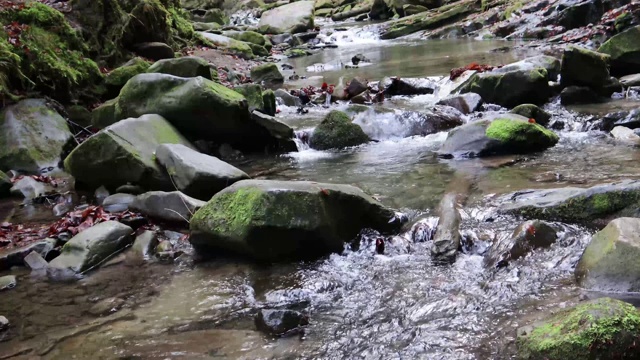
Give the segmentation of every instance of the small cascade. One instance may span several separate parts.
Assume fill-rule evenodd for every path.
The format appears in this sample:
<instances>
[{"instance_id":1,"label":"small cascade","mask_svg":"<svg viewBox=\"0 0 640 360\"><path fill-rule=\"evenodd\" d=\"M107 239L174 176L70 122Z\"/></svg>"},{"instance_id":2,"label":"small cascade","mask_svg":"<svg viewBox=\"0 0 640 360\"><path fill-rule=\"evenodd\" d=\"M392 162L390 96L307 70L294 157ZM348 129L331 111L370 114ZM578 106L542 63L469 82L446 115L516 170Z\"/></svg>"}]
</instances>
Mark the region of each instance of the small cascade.
<instances>
[{"instance_id":1,"label":"small cascade","mask_svg":"<svg viewBox=\"0 0 640 360\"><path fill-rule=\"evenodd\" d=\"M328 108L330 106L331 102L331 93L328 93L327 91L326 96L324 107Z\"/></svg>"},{"instance_id":2,"label":"small cascade","mask_svg":"<svg viewBox=\"0 0 640 360\"><path fill-rule=\"evenodd\" d=\"M236 13L230 16L230 24L237 26L258 26L259 20L255 15L254 11L248 10L244 10Z\"/></svg>"},{"instance_id":3,"label":"small cascade","mask_svg":"<svg viewBox=\"0 0 640 360\"><path fill-rule=\"evenodd\" d=\"M294 141L296 145L298 151L299 151L310 150L309 141L311 135L311 131L307 130L299 130L295 131L295 136Z\"/></svg>"},{"instance_id":4,"label":"small cascade","mask_svg":"<svg viewBox=\"0 0 640 360\"><path fill-rule=\"evenodd\" d=\"M361 44L377 44L381 43L378 27L374 25L359 27L354 27L346 29L341 29L338 31L335 29L327 29L322 31L318 36L319 40L324 43L331 43L340 46L351 46Z\"/></svg>"}]
</instances>

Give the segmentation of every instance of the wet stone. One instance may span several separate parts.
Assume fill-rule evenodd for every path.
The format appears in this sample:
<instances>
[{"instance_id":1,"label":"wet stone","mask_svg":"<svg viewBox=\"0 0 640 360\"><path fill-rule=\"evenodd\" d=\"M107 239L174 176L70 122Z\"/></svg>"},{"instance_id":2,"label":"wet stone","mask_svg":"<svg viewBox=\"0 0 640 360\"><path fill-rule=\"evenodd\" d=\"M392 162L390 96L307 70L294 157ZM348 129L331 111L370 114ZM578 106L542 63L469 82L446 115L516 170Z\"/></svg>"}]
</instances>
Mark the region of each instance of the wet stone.
<instances>
[{"instance_id":1,"label":"wet stone","mask_svg":"<svg viewBox=\"0 0 640 360\"><path fill-rule=\"evenodd\" d=\"M262 331L270 335L280 336L293 335L303 330L302 327L309 324L308 316L305 315L300 312L291 310L280 310L262 309L257 313L255 320L255 324L258 330Z\"/></svg>"},{"instance_id":2,"label":"wet stone","mask_svg":"<svg viewBox=\"0 0 640 360\"><path fill-rule=\"evenodd\" d=\"M4 316L0 316L0 332L3 331L7 330L9 328L9 324L10 324L8 319Z\"/></svg>"},{"instance_id":3,"label":"wet stone","mask_svg":"<svg viewBox=\"0 0 640 360\"><path fill-rule=\"evenodd\" d=\"M4 276L0 277L0 291L3 291L11 289L15 287L17 283L16 278L15 276L11 275L6 275L8 276Z\"/></svg>"}]
</instances>

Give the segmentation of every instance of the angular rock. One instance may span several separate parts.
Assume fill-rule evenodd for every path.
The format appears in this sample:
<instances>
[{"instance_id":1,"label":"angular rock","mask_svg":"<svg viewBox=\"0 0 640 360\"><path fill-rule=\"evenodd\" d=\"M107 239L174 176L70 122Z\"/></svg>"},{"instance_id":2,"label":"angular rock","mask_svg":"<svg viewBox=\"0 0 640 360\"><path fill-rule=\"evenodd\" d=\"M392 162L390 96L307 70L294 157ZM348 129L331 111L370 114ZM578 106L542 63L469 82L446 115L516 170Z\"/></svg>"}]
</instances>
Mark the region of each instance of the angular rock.
<instances>
[{"instance_id":1,"label":"angular rock","mask_svg":"<svg viewBox=\"0 0 640 360\"><path fill-rule=\"evenodd\" d=\"M258 330L262 331L270 335L280 336L285 335L301 328L301 327L309 324L308 316L304 315L298 311L282 309L283 310L261 309L255 317L255 324Z\"/></svg>"},{"instance_id":2,"label":"angular rock","mask_svg":"<svg viewBox=\"0 0 640 360\"><path fill-rule=\"evenodd\" d=\"M0 292L3 291L12 289L17 285L17 281L15 276L13 275L8 275L0 277Z\"/></svg>"},{"instance_id":3,"label":"angular rock","mask_svg":"<svg viewBox=\"0 0 640 360\"><path fill-rule=\"evenodd\" d=\"M437 104L449 106L455 108L463 114L468 114L478 110L483 103L482 97L478 94L470 92L470 93L455 95L451 95L440 100Z\"/></svg>"},{"instance_id":4,"label":"angular rock","mask_svg":"<svg viewBox=\"0 0 640 360\"><path fill-rule=\"evenodd\" d=\"M169 178L156 163L154 159L154 152L161 143L176 143L191 146L161 115L144 115L137 118L133 118L122 120L106 128L92 136L71 152L65 160L65 169L75 177L77 181L96 188L102 185L113 188L129 183L137 184L149 189L171 189L172 185Z\"/></svg>"},{"instance_id":5,"label":"angular rock","mask_svg":"<svg viewBox=\"0 0 640 360\"><path fill-rule=\"evenodd\" d=\"M619 182L594 186L590 188L580 188L568 187L555 189L523 191L505 195L500 198L503 202L499 209L500 213L516 215L531 219L538 219L571 223L587 223L599 219L604 219L616 214L627 208L635 209L640 199L640 181L626 180Z\"/></svg>"},{"instance_id":6,"label":"angular rock","mask_svg":"<svg viewBox=\"0 0 640 360\"><path fill-rule=\"evenodd\" d=\"M347 93L348 93L349 97L354 97L368 90L368 87L365 81L362 80L357 78L353 78L349 83L349 84L346 89Z\"/></svg>"},{"instance_id":7,"label":"angular rock","mask_svg":"<svg viewBox=\"0 0 640 360\"><path fill-rule=\"evenodd\" d=\"M280 145L278 146L284 151L290 152L293 151L298 151L294 141L295 134L292 128L288 125L278 120L274 117L257 111L252 111L252 119L259 125L268 131L271 136L279 140Z\"/></svg>"},{"instance_id":8,"label":"angular rock","mask_svg":"<svg viewBox=\"0 0 640 360\"><path fill-rule=\"evenodd\" d=\"M110 212L122 212L128 210L131 203L135 200L136 196L134 195L122 193L117 193L112 195L111 195L104 199L102 205L105 211Z\"/></svg>"},{"instance_id":9,"label":"angular rock","mask_svg":"<svg viewBox=\"0 0 640 360\"><path fill-rule=\"evenodd\" d=\"M271 42L269 41L267 37L259 33L252 31L224 31L223 35L243 42L250 43L264 47L266 50L270 50L272 46Z\"/></svg>"},{"instance_id":10,"label":"angular rock","mask_svg":"<svg viewBox=\"0 0 640 360\"><path fill-rule=\"evenodd\" d=\"M42 182L36 180L31 177L24 177L14 183L10 190L10 192L13 196L22 197L29 200L54 192L55 188L50 184Z\"/></svg>"},{"instance_id":11,"label":"angular rock","mask_svg":"<svg viewBox=\"0 0 640 360\"><path fill-rule=\"evenodd\" d=\"M48 106L46 100L40 99L25 99L14 105L8 106L0 113L0 171L14 170L40 174L40 169L52 166L57 167L64 147L73 137L64 118Z\"/></svg>"},{"instance_id":12,"label":"angular rock","mask_svg":"<svg viewBox=\"0 0 640 360\"><path fill-rule=\"evenodd\" d=\"M266 30L266 32L279 34L284 33L289 33L293 34L305 32L314 27L314 1L298 1L296 2L281 6L263 13L261 17L258 25L262 30Z\"/></svg>"},{"instance_id":13,"label":"angular rock","mask_svg":"<svg viewBox=\"0 0 640 360\"><path fill-rule=\"evenodd\" d=\"M601 231L595 234L582 255L576 267L575 274L579 285L586 289L604 292L627 293L631 292L635 293L640 292L640 265L637 260L640 255L640 218L619 218L612 221Z\"/></svg>"},{"instance_id":14,"label":"angular rock","mask_svg":"<svg viewBox=\"0 0 640 360\"><path fill-rule=\"evenodd\" d=\"M574 307L561 310L543 321L518 329L517 345L518 353L518 359L528 360L549 359L632 359L637 356L636 343L640 333L640 312L632 305L621 301L608 298L601 298L581 303Z\"/></svg>"},{"instance_id":15,"label":"angular rock","mask_svg":"<svg viewBox=\"0 0 640 360\"><path fill-rule=\"evenodd\" d=\"M132 246L132 250L140 259L146 260L150 258L155 250L158 243L158 238L155 232L147 230L137 236Z\"/></svg>"},{"instance_id":16,"label":"angular rock","mask_svg":"<svg viewBox=\"0 0 640 360\"><path fill-rule=\"evenodd\" d=\"M325 118L314 130L310 140L310 146L315 149L319 150L340 149L356 146L369 142L370 138L366 135L360 126L351 122L351 120L345 113L338 111L331 111Z\"/></svg>"},{"instance_id":17,"label":"angular rock","mask_svg":"<svg viewBox=\"0 0 640 360\"><path fill-rule=\"evenodd\" d=\"M216 72L206 60L200 57L194 56L186 56L178 58L161 60L156 62L145 71L148 73L159 73L188 78L192 78L200 76L209 80L213 80L212 72Z\"/></svg>"},{"instance_id":18,"label":"angular rock","mask_svg":"<svg viewBox=\"0 0 640 360\"><path fill-rule=\"evenodd\" d=\"M479 94L485 102L496 104L509 108L514 107L523 103L543 104L548 100L551 94L548 79L547 71L543 68L539 68L532 70L518 70L507 72L506 73L498 70L476 74L472 76L466 84L462 86L460 93L467 93L472 92Z\"/></svg>"},{"instance_id":19,"label":"angular rock","mask_svg":"<svg viewBox=\"0 0 640 360\"><path fill-rule=\"evenodd\" d=\"M25 247L4 251L0 253L0 270L7 270L13 266L22 266L24 263L24 258L31 253L35 252L39 254L44 258L55 248L57 240L53 239L44 239Z\"/></svg>"},{"instance_id":20,"label":"angular rock","mask_svg":"<svg viewBox=\"0 0 640 360\"><path fill-rule=\"evenodd\" d=\"M237 181L250 178L247 174L231 165L224 162L215 157L203 154L183 145L177 144L161 144L156 151L156 161L165 168L175 184L178 190L189 196L206 201L210 199L214 194Z\"/></svg>"},{"instance_id":21,"label":"angular rock","mask_svg":"<svg viewBox=\"0 0 640 360\"><path fill-rule=\"evenodd\" d=\"M301 102L299 98L290 94L290 93L283 89L279 89L274 91L274 94L279 102L280 103L286 106L300 106Z\"/></svg>"},{"instance_id":22,"label":"angular rock","mask_svg":"<svg viewBox=\"0 0 640 360\"><path fill-rule=\"evenodd\" d=\"M98 265L131 243L133 231L130 227L115 221L106 221L98 224L81 232L66 243L63 247L60 255L49 263L48 273L53 274L57 270L74 272L75 273L83 273Z\"/></svg>"},{"instance_id":23,"label":"angular rock","mask_svg":"<svg viewBox=\"0 0 640 360\"><path fill-rule=\"evenodd\" d=\"M436 261L448 262L454 260L460 246L461 235L459 230L461 219L460 213L457 208L457 193L447 193L440 202L439 209L439 219L431 251L431 257Z\"/></svg>"},{"instance_id":24,"label":"angular rock","mask_svg":"<svg viewBox=\"0 0 640 360\"><path fill-rule=\"evenodd\" d=\"M592 88L585 86L569 86L562 90L560 96L562 105L590 104L601 102L603 100Z\"/></svg>"},{"instance_id":25,"label":"angular rock","mask_svg":"<svg viewBox=\"0 0 640 360\"><path fill-rule=\"evenodd\" d=\"M523 104L515 107L510 112L524 117L530 119L534 119L536 123L546 127L548 125L551 118L551 114L550 114L539 107L533 104Z\"/></svg>"},{"instance_id":26,"label":"angular rock","mask_svg":"<svg viewBox=\"0 0 640 360\"><path fill-rule=\"evenodd\" d=\"M188 223L194 213L203 206L205 205L205 202L190 197L178 191L169 192L155 191L151 191L137 196L135 201L131 204L130 208L135 211L139 212L144 215L156 219L172 223Z\"/></svg>"},{"instance_id":27,"label":"angular rock","mask_svg":"<svg viewBox=\"0 0 640 360\"><path fill-rule=\"evenodd\" d=\"M271 89L276 89L282 86L284 82L284 77L278 68L276 64L272 63L268 63L251 68L251 78L255 84L260 84L266 88Z\"/></svg>"},{"instance_id":28,"label":"angular rock","mask_svg":"<svg viewBox=\"0 0 640 360\"><path fill-rule=\"evenodd\" d=\"M140 43L134 46L135 53L141 57L155 61L166 59L170 59L175 57L175 52L170 46L165 43L159 42L148 42L146 43Z\"/></svg>"},{"instance_id":29,"label":"angular rock","mask_svg":"<svg viewBox=\"0 0 640 360\"><path fill-rule=\"evenodd\" d=\"M637 73L640 66L640 26L635 26L620 33L612 37L603 44L597 51L611 56L611 71L615 76L619 76Z\"/></svg>"},{"instance_id":30,"label":"angular rock","mask_svg":"<svg viewBox=\"0 0 640 360\"><path fill-rule=\"evenodd\" d=\"M48 268L48 264L46 260L37 252L33 251L26 256L25 256L24 260L24 264L33 271L38 271L45 270Z\"/></svg>"},{"instance_id":31,"label":"angular rock","mask_svg":"<svg viewBox=\"0 0 640 360\"><path fill-rule=\"evenodd\" d=\"M115 123L122 119L116 118L116 107L118 99L116 98L107 101L102 104L96 108L91 112L91 125L98 129L102 129L106 127Z\"/></svg>"},{"instance_id":32,"label":"angular rock","mask_svg":"<svg viewBox=\"0 0 640 360\"><path fill-rule=\"evenodd\" d=\"M572 86L586 86L594 89L598 89L604 87L610 77L609 70L609 66L610 56L582 48L573 46L564 51L562 59L561 78L561 83L563 87Z\"/></svg>"},{"instance_id":33,"label":"angular rock","mask_svg":"<svg viewBox=\"0 0 640 360\"><path fill-rule=\"evenodd\" d=\"M200 254L217 254L221 251L228 251L262 261L272 261L310 259L329 253L342 251L345 242L351 240L364 228L370 228L387 233L397 231L402 226L402 222L391 209L385 207L359 189L352 186L310 182L302 182L245 180L236 183L218 193L201 209L195 214L190 223L191 234L190 241Z\"/></svg>"},{"instance_id":34,"label":"angular rock","mask_svg":"<svg viewBox=\"0 0 640 360\"><path fill-rule=\"evenodd\" d=\"M441 155L476 157L480 157L503 154L515 154L535 152L544 150L555 145L559 139L555 133L538 124L530 123L526 118L516 115L502 114L500 118L492 120L481 120L466 124L450 131L446 140L439 151Z\"/></svg>"},{"instance_id":35,"label":"angular rock","mask_svg":"<svg viewBox=\"0 0 640 360\"><path fill-rule=\"evenodd\" d=\"M511 262L525 256L535 249L550 247L557 239L557 235L556 230L547 223L537 220L523 222L513 233L509 238L498 238L492 246L484 259L485 266L490 267L502 267L506 266Z\"/></svg>"}]
</instances>

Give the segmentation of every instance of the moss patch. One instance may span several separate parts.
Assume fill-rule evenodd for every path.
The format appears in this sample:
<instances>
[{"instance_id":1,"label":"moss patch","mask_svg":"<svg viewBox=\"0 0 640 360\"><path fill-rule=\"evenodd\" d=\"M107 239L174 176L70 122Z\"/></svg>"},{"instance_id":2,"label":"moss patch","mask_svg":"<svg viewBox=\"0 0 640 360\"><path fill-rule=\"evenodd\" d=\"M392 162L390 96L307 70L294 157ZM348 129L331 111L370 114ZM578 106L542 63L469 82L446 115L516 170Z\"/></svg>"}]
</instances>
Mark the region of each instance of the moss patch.
<instances>
[{"instance_id":1,"label":"moss patch","mask_svg":"<svg viewBox=\"0 0 640 360\"><path fill-rule=\"evenodd\" d=\"M559 138L553 131L549 130L538 124L515 120L507 119L495 119L489 126L486 131L486 136L493 139L498 140L504 144L522 150L537 148L543 149L554 145L558 142Z\"/></svg>"},{"instance_id":2,"label":"moss patch","mask_svg":"<svg viewBox=\"0 0 640 360\"><path fill-rule=\"evenodd\" d=\"M371 140L357 124L353 124L347 115L340 111L331 111L322 122L314 131L311 137L310 142L311 147L320 150L337 149L361 145Z\"/></svg>"}]
</instances>

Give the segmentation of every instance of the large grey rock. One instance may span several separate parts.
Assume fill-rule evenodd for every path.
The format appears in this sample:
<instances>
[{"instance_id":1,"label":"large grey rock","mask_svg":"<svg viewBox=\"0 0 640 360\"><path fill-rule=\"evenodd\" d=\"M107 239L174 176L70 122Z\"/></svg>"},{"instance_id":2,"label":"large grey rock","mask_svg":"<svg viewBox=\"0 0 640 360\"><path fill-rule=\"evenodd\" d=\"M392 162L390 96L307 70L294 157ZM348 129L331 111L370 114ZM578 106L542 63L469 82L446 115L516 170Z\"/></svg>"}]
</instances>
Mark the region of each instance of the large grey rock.
<instances>
[{"instance_id":1,"label":"large grey rock","mask_svg":"<svg viewBox=\"0 0 640 360\"><path fill-rule=\"evenodd\" d=\"M432 258L437 261L450 261L454 260L459 248L461 236L459 229L461 220L460 214L457 208L457 193L447 193L440 202L439 209L439 219L431 251Z\"/></svg>"},{"instance_id":2,"label":"large grey rock","mask_svg":"<svg viewBox=\"0 0 640 360\"><path fill-rule=\"evenodd\" d=\"M496 119L481 120L463 125L450 131L447 138L439 151L441 155L452 156L481 157L493 155L527 153L545 150L558 142L558 135L538 124L530 123L527 118L513 114L502 114Z\"/></svg>"},{"instance_id":3,"label":"large grey rock","mask_svg":"<svg viewBox=\"0 0 640 360\"><path fill-rule=\"evenodd\" d=\"M497 73L506 73L514 71L532 71L540 68L545 69L549 80L555 81L560 73L561 71L561 61L554 57L546 55L540 55L528 58L527 58L517 62L506 65L500 68L492 70Z\"/></svg>"},{"instance_id":4,"label":"large grey rock","mask_svg":"<svg viewBox=\"0 0 640 360\"><path fill-rule=\"evenodd\" d=\"M385 207L354 186L309 182L243 180L219 192L201 209L195 214L190 223L191 234L190 241L198 252L205 254L217 254L221 251L228 251L262 261L272 261L313 258L332 252L341 252L345 242L351 240L364 228L370 228L387 233L399 230L403 223L393 210Z\"/></svg>"},{"instance_id":5,"label":"large grey rock","mask_svg":"<svg viewBox=\"0 0 640 360\"><path fill-rule=\"evenodd\" d=\"M492 71L475 74L462 87L460 93L468 93L470 92L479 94L485 102L497 104L509 108L525 103L542 104L548 101L551 94L548 75L547 71L543 67L530 70L516 70L505 72L505 69L496 69Z\"/></svg>"},{"instance_id":6,"label":"large grey rock","mask_svg":"<svg viewBox=\"0 0 640 360\"><path fill-rule=\"evenodd\" d=\"M310 140L310 146L315 149L319 150L340 149L356 146L369 142L370 138L367 136L359 125L352 123L351 119L344 113L339 111L331 111L325 118L314 130Z\"/></svg>"},{"instance_id":7,"label":"large grey rock","mask_svg":"<svg viewBox=\"0 0 640 360\"><path fill-rule=\"evenodd\" d=\"M102 205L105 211L110 212L120 212L128 210L129 207L136 197L135 195L122 193L118 193L111 195L104 199Z\"/></svg>"},{"instance_id":8,"label":"large grey rock","mask_svg":"<svg viewBox=\"0 0 640 360\"><path fill-rule=\"evenodd\" d=\"M68 155L64 162L66 170L74 176L76 180L96 188L102 185L112 188L129 183L140 185L149 189L171 189L172 185L168 177L154 160L156 148L163 143L175 143L191 146L161 115L143 115L138 118L131 118L120 121L102 130L89 138Z\"/></svg>"},{"instance_id":9,"label":"large grey rock","mask_svg":"<svg viewBox=\"0 0 640 360\"><path fill-rule=\"evenodd\" d=\"M288 106L300 106L301 102L299 98L290 94L290 93L283 89L279 89L274 91L277 100L279 100L283 105Z\"/></svg>"},{"instance_id":10,"label":"large grey rock","mask_svg":"<svg viewBox=\"0 0 640 360\"><path fill-rule=\"evenodd\" d=\"M612 37L603 44L597 51L611 56L611 71L617 76L632 74L637 73L640 66L640 26L636 26L627 30Z\"/></svg>"},{"instance_id":11,"label":"large grey rock","mask_svg":"<svg viewBox=\"0 0 640 360\"><path fill-rule=\"evenodd\" d=\"M595 89L599 89L605 86L610 77L609 70L609 66L610 56L579 47L571 47L565 50L562 58L561 79L562 86L586 86Z\"/></svg>"},{"instance_id":12,"label":"large grey rock","mask_svg":"<svg viewBox=\"0 0 640 360\"><path fill-rule=\"evenodd\" d=\"M594 235L578 262L575 272L579 285L587 289L599 291L620 293L629 292L640 292L640 252L640 218L619 218L612 221L602 230Z\"/></svg>"},{"instance_id":13,"label":"large grey rock","mask_svg":"<svg viewBox=\"0 0 640 360\"><path fill-rule=\"evenodd\" d=\"M630 180L625 180L619 182L594 186L590 188L578 188L570 187L554 189L523 191L505 195L500 198L502 204L498 210L502 213L517 215L531 219L540 219L573 223L587 223L599 219L607 218L628 208L635 209L640 199L640 181Z\"/></svg>"},{"instance_id":14,"label":"large grey rock","mask_svg":"<svg viewBox=\"0 0 640 360\"><path fill-rule=\"evenodd\" d=\"M293 139L295 135L293 129L288 125L280 121L274 117L257 111L252 111L252 119L258 124L268 130L270 134L274 137L278 139L285 140L289 140Z\"/></svg>"},{"instance_id":15,"label":"large grey rock","mask_svg":"<svg viewBox=\"0 0 640 360\"><path fill-rule=\"evenodd\" d=\"M156 156L157 162L165 168L173 180L178 190L189 196L206 201L210 199L214 194L240 180L250 178L247 174L231 165L214 157L203 154L183 145L177 144L163 144L158 147L156 151Z\"/></svg>"},{"instance_id":16,"label":"large grey rock","mask_svg":"<svg viewBox=\"0 0 640 360\"><path fill-rule=\"evenodd\" d=\"M101 263L131 243L133 231L130 227L115 221L107 221L96 225L79 233L66 243L63 247L60 255L50 262L48 272L53 273L57 270L79 273L85 272Z\"/></svg>"},{"instance_id":17,"label":"large grey rock","mask_svg":"<svg viewBox=\"0 0 640 360\"><path fill-rule=\"evenodd\" d=\"M131 209L149 217L160 220L173 223L184 223L189 222L193 214L205 204L205 202L190 197L178 191L168 192L155 191L142 194L137 196L135 201L130 206Z\"/></svg>"},{"instance_id":18,"label":"large grey rock","mask_svg":"<svg viewBox=\"0 0 640 360\"><path fill-rule=\"evenodd\" d=\"M385 78L380 81L378 86L381 91L390 96L405 95L416 95L433 94L437 86L433 80L424 78L408 78L392 77L390 78Z\"/></svg>"},{"instance_id":19,"label":"large grey rock","mask_svg":"<svg viewBox=\"0 0 640 360\"><path fill-rule=\"evenodd\" d=\"M151 73L162 73L187 78L191 78L200 76L209 80L213 80L211 65L203 58L195 56L187 56L173 59L167 59L158 61L149 67L146 72Z\"/></svg>"},{"instance_id":20,"label":"large grey rock","mask_svg":"<svg viewBox=\"0 0 640 360\"><path fill-rule=\"evenodd\" d=\"M13 266L19 266L23 265L25 257L32 252L39 253L42 257L46 257L51 250L53 250L56 245L56 239L44 239L44 240L36 242L27 246L6 251L0 252L0 270L7 270Z\"/></svg>"},{"instance_id":21,"label":"large grey rock","mask_svg":"<svg viewBox=\"0 0 640 360\"><path fill-rule=\"evenodd\" d=\"M64 118L48 106L45 100L39 99L27 99L5 108L0 114L0 170L4 171L13 170L24 171L32 173L39 173L40 169L52 166L57 167L65 144L73 137Z\"/></svg>"},{"instance_id":22,"label":"large grey rock","mask_svg":"<svg viewBox=\"0 0 640 360\"><path fill-rule=\"evenodd\" d=\"M304 32L314 27L314 1L298 1L296 2L281 6L265 12L262 15L258 26L270 33L290 33L292 34Z\"/></svg>"}]
</instances>

